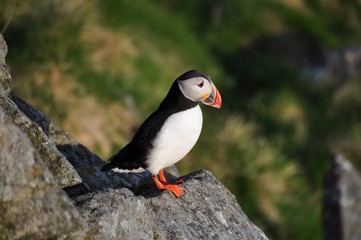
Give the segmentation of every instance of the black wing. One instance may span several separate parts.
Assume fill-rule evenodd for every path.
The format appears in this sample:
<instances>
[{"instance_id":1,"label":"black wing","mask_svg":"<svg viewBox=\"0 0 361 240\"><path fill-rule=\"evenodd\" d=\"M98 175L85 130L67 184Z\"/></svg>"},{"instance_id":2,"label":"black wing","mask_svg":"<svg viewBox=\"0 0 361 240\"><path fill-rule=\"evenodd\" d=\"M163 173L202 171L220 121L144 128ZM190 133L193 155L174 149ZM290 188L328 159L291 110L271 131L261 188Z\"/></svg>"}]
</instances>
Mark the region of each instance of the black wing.
<instances>
[{"instance_id":1,"label":"black wing","mask_svg":"<svg viewBox=\"0 0 361 240\"><path fill-rule=\"evenodd\" d=\"M129 144L124 147L117 153L109 159L110 162L101 168L101 171L107 171L114 168L126 169L130 170L140 168L138 167L147 168L147 164L146 163L148 154L153 147L153 142L157 134L162 127L165 121L169 116L168 112L158 110L150 115L140 127Z\"/></svg>"}]
</instances>

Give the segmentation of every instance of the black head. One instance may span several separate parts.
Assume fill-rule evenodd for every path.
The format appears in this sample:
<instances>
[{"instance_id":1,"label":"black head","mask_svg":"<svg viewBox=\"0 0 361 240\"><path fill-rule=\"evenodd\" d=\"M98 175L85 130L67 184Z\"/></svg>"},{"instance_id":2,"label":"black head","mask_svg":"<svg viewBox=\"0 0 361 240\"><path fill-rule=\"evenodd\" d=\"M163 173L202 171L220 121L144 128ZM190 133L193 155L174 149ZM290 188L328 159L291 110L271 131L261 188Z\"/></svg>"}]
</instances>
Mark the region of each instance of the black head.
<instances>
[{"instance_id":1,"label":"black head","mask_svg":"<svg viewBox=\"0 0 361 240\"><path fill-rule=\"evenodd\" d=\"M176 81L180 90L185 97L190 100L194 102L201 102L207 105L215 107L220 109L222 102L221 97L217 89L208 75L198 70L190 70L178 77Z\"/></svg>"}]
</instances>

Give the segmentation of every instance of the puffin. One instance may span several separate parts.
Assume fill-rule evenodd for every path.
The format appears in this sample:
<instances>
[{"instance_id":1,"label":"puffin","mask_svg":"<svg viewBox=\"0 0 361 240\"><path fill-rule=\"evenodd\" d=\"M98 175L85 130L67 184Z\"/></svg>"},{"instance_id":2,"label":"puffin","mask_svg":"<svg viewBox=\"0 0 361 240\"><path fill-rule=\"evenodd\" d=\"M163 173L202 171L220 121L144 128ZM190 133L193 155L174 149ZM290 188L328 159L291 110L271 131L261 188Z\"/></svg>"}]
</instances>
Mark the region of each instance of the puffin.
<instances>
[{"instance_id":1,"label":"puffin","mask_svg":"<svg viewBox=\"0 0 361 240\"><path fill-rule=\"evenodd\" d=\"M148 171L151 175L156 186L161 190L169 190L178 198L183 195L184 189L178 185L184 181L181 179L173 183L167 182L163 170L179 161L193 148L199 137L202 129L203 117L199 102L212 107L221 108L222 100L220 93L208 75L198 70L190 70L178 77L173 83L168 93L155 112L152 113L141 125L130 142L109 159L107 164L101 168L101 171L116 170L139 171L139 169Z\"/></svg>"}]
</instances>

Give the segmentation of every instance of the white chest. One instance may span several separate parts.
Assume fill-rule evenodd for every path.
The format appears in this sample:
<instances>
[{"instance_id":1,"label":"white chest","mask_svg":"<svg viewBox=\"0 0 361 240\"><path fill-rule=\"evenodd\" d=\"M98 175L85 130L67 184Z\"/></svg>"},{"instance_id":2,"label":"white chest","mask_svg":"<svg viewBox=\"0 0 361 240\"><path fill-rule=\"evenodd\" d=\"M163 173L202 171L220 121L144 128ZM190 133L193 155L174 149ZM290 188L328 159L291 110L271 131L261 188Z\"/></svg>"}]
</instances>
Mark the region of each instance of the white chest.
<instances>
[{"instance_id":1,"label":"white chest","mask_svg":"<svg viewBox=\"0 0 361 240\"><path fill-rule=\"evenodd\" d=\"M197 105L196 107L171 115L165 122L155 139L153 144L153 148L149 154L147 162L149 166L147 169L152 175L156 175L162 169L174 164L183 158L193 147L197 141L201 132L203 119L200 107Z\"/></svg>"}]
</instances>

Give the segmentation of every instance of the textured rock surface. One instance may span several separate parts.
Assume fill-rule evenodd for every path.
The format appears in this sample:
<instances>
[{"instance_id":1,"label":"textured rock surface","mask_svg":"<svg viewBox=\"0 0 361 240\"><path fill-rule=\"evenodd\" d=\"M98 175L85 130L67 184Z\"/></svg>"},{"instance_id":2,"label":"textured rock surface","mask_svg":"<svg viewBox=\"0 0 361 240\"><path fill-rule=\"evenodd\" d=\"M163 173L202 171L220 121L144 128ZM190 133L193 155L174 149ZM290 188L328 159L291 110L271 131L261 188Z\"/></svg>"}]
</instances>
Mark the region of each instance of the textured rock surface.
<instances>
[{"instance_id":1,"label":"textured rock surface","mask_svg":"<svg viewBox=\"0 0 361 240\"><path fill-rule=\"evenodd\" d=\"M332 78L336 79L339 82L343 82L353 78L361 73L361 47L359 46L357 47L350 47L339 50L335 52L334 51L330 52L326 55L325 77Z\"/></svg>"},{"instance_id":2,"label":"textured rock surface","mask_svg":"<svg viewBox=\"0 0 361 240\"><path fill-rule=\"evenodd\" d=\"M29 119L17 106L12 100L0 93L0 109L2 109L6 115L10 117L13 122L25 133L26 133L33 145L40 155L42 159L54 176L59 184L59 185L63 187L75 185L81 183L81 179L78 174L70 163L66 159L58 150L55 145L42 130L39 126Z\"/></svg>"},{"instance_id":3,"label":"textured rock surface","mask_svg":"<svg viewBox=\"0 0 361 240\"><path fill-rule=\"evenodd\" d=\"M11 81L11 76L8 69L6 65L5 58L7 54L8 51L6 42L4 40L2 35L0 33L0 92L2 92L6 95L9 94L10 88L9 86Z\"/></svg>"},{"instance_id":4,"label":"textured rock surface","mask_svg":"<svg viewBox=\"0 0 361 240\"><path fill-rule=\"evenodd\" d=\"M137 192L133 192L125 188L99 191L79 196L73 198L74 202L80 213L87 222L87 226L81 231L61 237L60 239L220 239L224 240L231 239L267 239L263 232L250 221L240 208L234 196L207 171L202 170L186 176L184 179L185 195L178 199L167 191L159 192L153 184L146 184Z\"/></svg>"},{"instance_id":5,"label":"textured rock surface","mask_svg":"<svg viewBox=\"0 0 361 240\"><path fill-rule=\"evenodd\" d=\"M81 227L81 220L77 211L65 193L59 189L51 174L42 162L25 134L13 124L11 120L7 118L0 109L0 210L1 214L0 221L0 239L42 239L58 235L65 232L71 232Z\"/></svg>"},{"instance_id":6,"label":"textured rock surface","mask_svg":"<svg viewBox=\"0 0 361 240\"><path fill-rule=\"evenodd\" d=\"M350 162L341 156L337 156L334 160L332 167L326 175L325 180L323 204L323 222L325 235L325 239L361 239L361 190L361 176L351 164Z\"/></svg>"}]
</instances>

